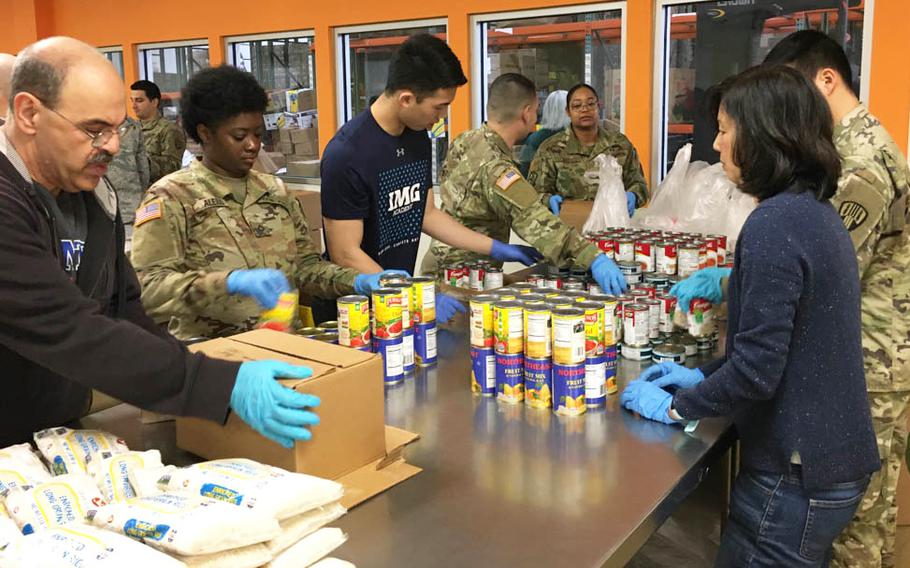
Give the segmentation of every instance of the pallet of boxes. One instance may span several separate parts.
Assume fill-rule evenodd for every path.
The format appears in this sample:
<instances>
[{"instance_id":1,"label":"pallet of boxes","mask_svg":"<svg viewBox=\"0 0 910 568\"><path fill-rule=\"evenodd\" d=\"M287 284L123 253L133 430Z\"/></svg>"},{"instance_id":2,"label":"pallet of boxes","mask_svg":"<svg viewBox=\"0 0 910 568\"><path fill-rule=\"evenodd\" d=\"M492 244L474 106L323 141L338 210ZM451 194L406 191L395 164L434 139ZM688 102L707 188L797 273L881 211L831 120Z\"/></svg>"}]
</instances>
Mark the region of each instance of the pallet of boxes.
<instances>
[{"instance_id":1,"label":"pallet of boxes","mask_svg":"<svg viewBox=\"0 0 910 568\"><path fill-rule=\"evenodd\" d=\"M316 108L316 97L314 89L291 89L272 93L272 100L275 105L281 105L281 111L267 116L267 126L273 126L271 139L278 141L274 144L274 150L282 155L286 165L287 176L313 178L319 178L319 157L318 114Z\"/></svg>"}]
</instances>

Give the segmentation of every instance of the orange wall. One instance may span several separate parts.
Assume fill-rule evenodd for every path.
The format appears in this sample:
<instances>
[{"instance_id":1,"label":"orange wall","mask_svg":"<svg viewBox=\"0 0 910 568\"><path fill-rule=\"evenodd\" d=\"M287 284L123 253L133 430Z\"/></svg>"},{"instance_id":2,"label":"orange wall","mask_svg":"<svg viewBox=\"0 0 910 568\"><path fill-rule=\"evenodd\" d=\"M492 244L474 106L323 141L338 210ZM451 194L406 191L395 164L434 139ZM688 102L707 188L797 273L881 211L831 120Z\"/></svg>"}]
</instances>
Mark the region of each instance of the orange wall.
<instances>
[{"instance_id":1,"label":"orange wall","mask_svg":"<svg viewBox=\"0 0 910 568\"><path fill-rule=\"evenodd\" d=\"M119 0L0 0L0 51L15 51L37 38L52 35L70 35L98 46L123 45L127 83L136 78L135 46L142 43L203 38L209 40L213 65L224 61L223 40L225 36L309 29L315 30L317 95L319 103L321 144L327 144L336 127L333 27L390 21L446 17L448 21L448 41L470 76L471 42L469 20L472 14L586 3L579 0L425 0L419 3L352 0L340 2L293 4L278 0L260 0L254 4L232 0L157 0L153 2L123 2ZM875 0L870 106L906 152L910 111L910 67L905 64L903 55L910 52L910 35L905 31L910 11L905 0ZM653 49L655 12L654 0L627 0L626 132L639 150L645 170L650 169L652 144ZM471 126L470 88L461 91L451 109L451 130L455 135ZM5 29L10 21L14 30ZM3 15L12 12L12 20Z\"/></svg>"}]
</instances>

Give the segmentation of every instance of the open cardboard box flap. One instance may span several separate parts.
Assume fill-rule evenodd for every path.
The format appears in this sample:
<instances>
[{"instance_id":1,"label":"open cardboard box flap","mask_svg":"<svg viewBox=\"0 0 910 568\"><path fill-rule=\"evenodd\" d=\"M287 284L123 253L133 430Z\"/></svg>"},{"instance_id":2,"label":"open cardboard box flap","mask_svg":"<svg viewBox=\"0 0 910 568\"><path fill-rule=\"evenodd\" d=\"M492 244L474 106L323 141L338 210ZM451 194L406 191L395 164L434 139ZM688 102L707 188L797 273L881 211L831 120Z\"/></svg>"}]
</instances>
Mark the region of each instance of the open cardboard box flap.
<instances>
[{"instance_id":1,"label":"open cardboard box flap","mask_svg":"<svg viewBox=\"0 0 910 568\"><path fill-rule=\"evenodd\" d=\"M337 479L345 488L344 495L341 500L341 504L349 509L359 504L381 492L419 473L422 469L406 462L402 456L405 446L419 439L419 435L405 430L386 425L386 456Z\"/></svg>"},{"instance_id":2,"label":"open cardboard box flap","mask_svg":"<svg viewBox=\"0 0 910 568\"><path fill-rule=\"evenodd\" d=\"M230 340L290 355L294 357L315 361L342 368L347 368L364 362L372 358L373 354L332 344L312 341L301 342L299 337L289 334L267 329L260 329L232 336Z\"/></svg>"}]
</instances>

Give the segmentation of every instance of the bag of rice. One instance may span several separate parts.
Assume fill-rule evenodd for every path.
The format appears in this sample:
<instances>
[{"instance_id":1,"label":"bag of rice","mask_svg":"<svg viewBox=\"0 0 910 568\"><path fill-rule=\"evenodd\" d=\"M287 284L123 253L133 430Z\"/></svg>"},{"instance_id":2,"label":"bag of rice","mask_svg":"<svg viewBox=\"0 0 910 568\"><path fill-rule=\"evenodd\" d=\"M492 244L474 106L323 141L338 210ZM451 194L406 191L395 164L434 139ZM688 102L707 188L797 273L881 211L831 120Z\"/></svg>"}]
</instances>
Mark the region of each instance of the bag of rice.
<instances>
[{"instance_id":1,"label":"bag of rice","mask_svg":"<svg viewBox=\"0 0 910 568\"><path fill-rule=\"evenodd\" d=\"M189 568L257 568L269 562L272 557L265 545L261 543L208 555L188 556L174 556L183 563Z\"/></svg>"},{"instance_id":2,"label":"bag of rice","mask_svg":"<svg viewBox=\"0 0 910 568\"><path fill-rule=\"evenodd\" d=\"M112 434L97 430L74 430L64 427L58 427L39 431L34 434L34 440L38 449L48 463L54 475L82 472L86 472L86 463L90 457L100 459L103 452L114 454L126 452L130 450L124 442Z\"/></svg>"},{"instance_id":3,"label":"bag of rice","mask_svg":"<svg viewBox=\"0 0 910 568\"><path fill-rule=\"evenodd\" d=\"M335 558L330 557L322 559L314 564L312 564L310 568L357 568L354 564L347 561L342 560Z\"/></svg>"},{"instance_id":4,"label":"bag of rice","mask_svg":"<svg viewBox=\"0 0 910 568\"><path fill-rule=\"evenodd\" d=\"M162 468L161 456L159 450L149 450L144 452L132 451L119 454L111 454L103 452L100 459L90 458L87 464L88 472L108 502L123 501L137 495L130 483L129 473L132 469L155 468Z\"/></svg>"},{"instance_id":5,"label":"bag of rice","mask_svg":"<svg viewBox=\"0 0 910 568\"><path fill-rule=\"evenodd\" d=\"M41 462L39 457L33 452L29 444L19 444L0 449L0 494L13 487L28 485L35 485L51 478L50 474Z\"/></svg>"},{"instance_id":6,"label":"bag of rice","mask_svg":"<svg viewBox=\"0 0 910 568\"><path fill-rule=\"evenodd\" d=\"M129 482L137 497L144 497L163 493L163 490L158 486L158 481L167 475L169 475L178 469L176 466L164 466L160 467L133 468L128 471Z\"/></svg>"},{"instance_id":7,"label":"bag of rice","mask_svg":"<svg viewBox=\"0 0 910 568\"><path fill-rule=\"evenodd\" d=\"M11 542L23 536L15 522L7 516L0 514L0 550L2 550ZM2 512L3 508L0 504L0 512Z\"/></svg>"},{"instance_id":8,"label":"bag of rice","mask_svg":"<svg viewBox=\"0 0 910 568\"><path fill-rule=\"evenodd\" d=\"M184 468L177 468L163 474L157 481L158 490L169 492L189 493L220 500L251 509L265 511L281 521L313 509L340 500L343 494L343 486L333 481L298 473L294 473L246 459L224 459L200 463Z\"/></svg>"},{"instance_id":9,"label":"bag of rice","mask_svg":"<svg viewBox=\"0 0 910 568\"><path fill-rule=\"evenodd\" d=\"M145 497L139 497L98 508L87 513L87 519L94 526L121 533L165 552L187 556L210 554L263 542L274 538L281 532L277 520L267 513L232 506L219 501L183 494L164 493Z\"/></svg>"},{"instance_id":10,"label":"bag of rice","mask_svg":"<svg viewBox=\"0 0 910 568\"><path fill-rule=\"evenodd\" d=\"M65 566L84 568L185 568L184 563L123 536L86 525L77 524L64 527L58 527L20 538L9 545L6 550L0 552L0 566L7 568L58 568Z\"/></svg>"},{"instance_id":11,"label":"bag of rice","mask_svg":"<svg viewBox=\"0 0 910 568\"><path fill-rule=\"evenodd\" d=\"M8 513L25 535L35 532L75 522L82 523L88 511L107 504L90 477L84 474L67 474L58 476L37 485L12 488L5 493L5 503Z\"/></svg>"},{"instance_id":12,"label":"bag of rice","mask_svg":"<svg viewBox=\"0 0 910 568\"><path fill-rule=\"evenodd\" d=\"M347 535L339 528L323 528L306 537L295 544L266 564L266 568L297 568L309 566L326 556L337 548L347 540Z\"/></svg>"},{"instance_id":13,"label":"bag of rice","mask_svg":"<svg viewBox=\"0 0 910 568\"><path fill-rule=\"evenodd\" d=\"M300 540L344 515L347 511L342 505L335 503L290 518L280 522L281 535L265 543L273 557Z\"/></svg>"}]
</instances>

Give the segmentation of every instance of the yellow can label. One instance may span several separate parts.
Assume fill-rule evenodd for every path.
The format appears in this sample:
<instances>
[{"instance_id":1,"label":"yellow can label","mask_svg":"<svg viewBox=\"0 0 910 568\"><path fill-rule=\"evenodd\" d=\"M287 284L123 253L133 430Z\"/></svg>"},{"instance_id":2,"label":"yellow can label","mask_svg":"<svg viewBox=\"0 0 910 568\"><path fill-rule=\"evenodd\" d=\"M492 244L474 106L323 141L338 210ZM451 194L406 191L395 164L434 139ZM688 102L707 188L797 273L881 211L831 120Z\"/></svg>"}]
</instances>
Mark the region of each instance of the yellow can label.
<instances>
[{"instance_id":1,"label":"yellow can label","mask_svg":"<svg viewBox=\"0 0 910 568\"><path fill-rule=\"evenodd\" d=\"M470 337L471 345L475 347L494 347L493 319L493 307L492 303L488 303L470 302Z\"/></svg>"},{"instance_id":2,"label":"yellow can label","mask_svg":"<svg viewBox=\"0 0 910 568\"><path fill-rule=\"evenodd\" d=\"M622 322L617 317L616 312L617 302L605 302L604 319L604 346L611 346L617 344L620 338L617 332L617 324Z\"/></svg>"},{"instance_id":3,"label":"yellow can label","mask_svg":"<svg viewBox=\"0 0 910 568\"><path fill-rule=\"evenodd\" d=\"M262 312L259 319L258 326L260 328L274 329L280 331L286 332L291 330L293 326L295 317L298 311L298 291L292 291L281 294L274 308Z\"/></svg>"},{"instance_id":4,"label":"yellow can label","mask_svg":"<svg viewBox=\"0 0 910 568\"><path fill-rule=\"evenodd\" d=\"M414 309L414 314L413 321L416 323L429 323L435 321L436 317L435 307L436 295L435 282L432 281L428 282L415 282L412 287L412 293Z\"/></svg>"},{"instance_id":5,"label":"yellow can label","mask_svg":"<svg viewBox=\"0 0 910 568\"><path fill-rule=\"evenodd\" d=\"M370 345L370 312L368 300L344 302L340 299L337 304L338 320L339 344L345 346L359 348Z\"/></svg>"},{"instance_id":6,"label":"yellow can label","mask_svg":"<svg viewBox=\"0 0 910 568\"><path fill-rule=\"evenodd\" d=\"M554 313L552 317L553 343L553 359L556 364L569 365L583 363L585 359L585 328L584 315L573 316L559 315Z\"/></svg>"},{"instance_id":7,"label":"yellow can label","mask_svg":"<svg viewBox=\"0 0 910 568\"><path fill-rule=\"evenodd\" d=\"M523 311L522 307L509 307L493 306L494 347L497 353L512 354L523 353L524 349Z\"/></svg>"},{"instance_id":8,"label":"yellow can label","mask_svg":"<svg viewBox=\"0 0 910 568\"><path fill-rule=\"evenodd\" d=\"M374 327L373 334L378 338L392 338L400 336L403 332L402 315L402 296L397 290L393 293L373 293Z\"/></svg>"},{"instance_id":9,"label":"yellow can label","mask_svg":"<svg viewBox=\"0 0 910 568\"><path fill-rule=\"evenodd\" d=\"M525 351L526 357L539 358L551 358L552 347L551 315L549 309L544 306L539 309L536 307L526 307L524 314Z\"/></svg>"},{"instance_id":10,"label":"yellow can label","mask_svg":"<svg viewBox=\"0 0 910 568\"><path fill-rule=\"evenodd\" d=\"M586 308L585 313L585 350L587 356L599 356L603 354L604 350L604 310L601 306L597 308Z\"/></svg>"}]
</instances>

